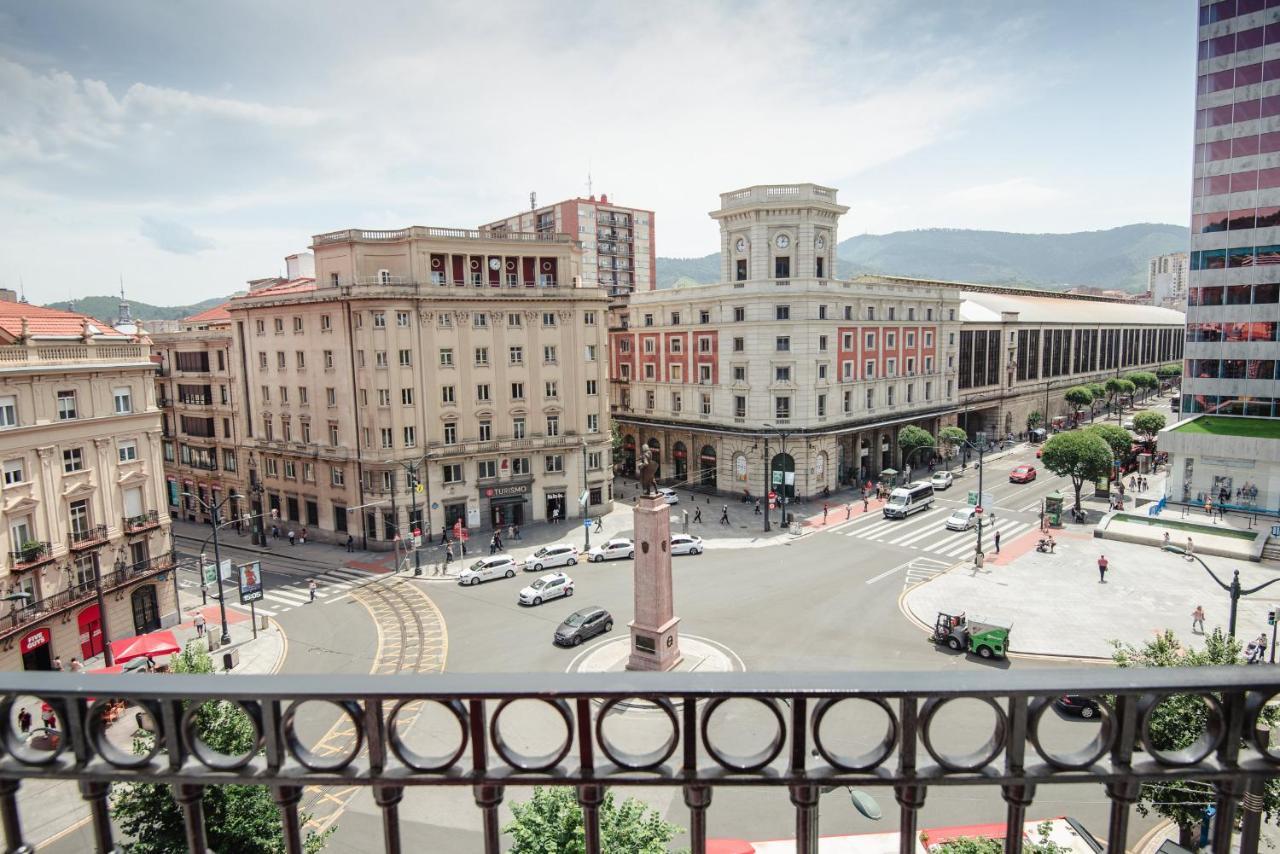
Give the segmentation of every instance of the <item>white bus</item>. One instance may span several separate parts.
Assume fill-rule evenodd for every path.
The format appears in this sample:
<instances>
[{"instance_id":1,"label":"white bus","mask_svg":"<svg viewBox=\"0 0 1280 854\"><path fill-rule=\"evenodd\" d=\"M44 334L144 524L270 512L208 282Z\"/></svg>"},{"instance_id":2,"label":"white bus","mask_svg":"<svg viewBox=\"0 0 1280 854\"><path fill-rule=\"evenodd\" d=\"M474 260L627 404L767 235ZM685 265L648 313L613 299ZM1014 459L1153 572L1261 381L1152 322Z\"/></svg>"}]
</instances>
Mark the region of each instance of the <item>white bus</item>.
<instances>
[{"instance_id":1,"label":"white bus","mask_svg":"<svg viewBox=\"0 0 1280 854\"><path fill-rule=\"evenodd\" d=\"M934 497L934 490L932 484L928 481L916 481L905 486L894 489L890 494L889 498L883 508L883 514L885 518L904 518L912 513L926 509L932 504Z\"/></svg>"}]
</instances>

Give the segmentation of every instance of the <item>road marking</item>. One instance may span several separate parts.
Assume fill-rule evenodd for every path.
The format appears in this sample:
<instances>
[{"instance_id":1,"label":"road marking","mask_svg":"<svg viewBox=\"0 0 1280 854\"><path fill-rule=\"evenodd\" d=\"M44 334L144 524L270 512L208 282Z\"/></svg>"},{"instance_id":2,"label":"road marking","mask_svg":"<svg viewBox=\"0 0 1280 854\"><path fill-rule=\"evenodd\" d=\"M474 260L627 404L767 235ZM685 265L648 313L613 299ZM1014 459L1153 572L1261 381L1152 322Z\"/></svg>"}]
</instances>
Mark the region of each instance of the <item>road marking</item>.
<instances>
[{"instance_id":1,"label":"road marking","mask_svg":"<svg viewBox=\"0 0 1280 854\"><path fill-rule=\"evenodd\" d=\"M276 616L277 612L264 607L256 606L252 608L248 604L232 603L228 602L228 607L236 608L246 613L254 613L271 617Z\"/></svg>"},{"instance_id":2,"label":"road marking","mask_svg":"<svg viewBox=\"0 0 1280 854\"><path fill-rule=\"evenodd\" d=\"M865 585L870 585L890 576L898 571L911 566L914 561L909 561L887 570L872 578L865 581Z\"/></svg>"}]
</instances>

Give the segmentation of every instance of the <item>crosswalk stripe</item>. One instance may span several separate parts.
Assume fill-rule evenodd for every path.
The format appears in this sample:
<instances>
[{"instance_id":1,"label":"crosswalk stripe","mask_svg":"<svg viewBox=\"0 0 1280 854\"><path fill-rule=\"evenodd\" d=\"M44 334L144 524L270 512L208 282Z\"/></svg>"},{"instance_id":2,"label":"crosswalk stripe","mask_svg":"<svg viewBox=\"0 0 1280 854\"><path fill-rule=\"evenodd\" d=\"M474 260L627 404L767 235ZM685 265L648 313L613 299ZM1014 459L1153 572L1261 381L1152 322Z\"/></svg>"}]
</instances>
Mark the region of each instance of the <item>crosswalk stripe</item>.
<instances>
[{"instance_id":1,"label":"crosswalk stripe","mask_svg":"<svg viewBox=\"0 0 1280 854\"><path fill-rule=\"evenodd\" d=\"M362 580L366 578L378 576L380 574L361 570L343 567L332 569L325 573L327 575L333 575L354 580Z\"/></svg>"},{"instance_id":2,"label":"crosswalk stripe","mask_svg":"<svg viewBox=\"0 0 1280 854\"><path fill-rule=\"evenodd\" d=\"M940 534L939 530L931 526L923 531L919 531L893 541L894 544L903 545L911 545L923 539Z\"/></svg>"},{"instance_id":3,"label":"crosswalk stripe","mask_svg":"<svg viewBox=\"0 0 1280 854\"><path fill-rule=\"evenodd\" d=\"M909 520L895 520L894 524L885 529L882 529L875 534L868 534L867 539L874 539L891 536L893 533L897 533L901 536L906 536L918 530L918 525L910 525L908 530L904 532L901 523ZM940 514L945 512L945 508L937 508L939 509L925 511L918 516L918 521L929 520L933 522L940 518Z\"/></svg>"},{"instance_id":4,"label":"crosswalk stripe","mask_svg":"<svg viewBox=\"0 0 1280 854\"><path fill-rule=\"evenodd\" d=\"M281 589L264 591L264 597L272 600L290 605L294 605L301 604L307 600L305 596L293 594L286 595L286 591Z\"/></svg>"},{"instance_id":5,"label":"crosswalk stripe","mask_svg":"<svg viewBox=\"0 0 1280 854\"><path fill-rule=\"evenodd\" d=\"M238 609L247 613L254 613L271 617L277 615L276 611L257 606L252 608L248 605L244 605L237 603L228 603L228 606Z\"/></svg>"}]
</instances>

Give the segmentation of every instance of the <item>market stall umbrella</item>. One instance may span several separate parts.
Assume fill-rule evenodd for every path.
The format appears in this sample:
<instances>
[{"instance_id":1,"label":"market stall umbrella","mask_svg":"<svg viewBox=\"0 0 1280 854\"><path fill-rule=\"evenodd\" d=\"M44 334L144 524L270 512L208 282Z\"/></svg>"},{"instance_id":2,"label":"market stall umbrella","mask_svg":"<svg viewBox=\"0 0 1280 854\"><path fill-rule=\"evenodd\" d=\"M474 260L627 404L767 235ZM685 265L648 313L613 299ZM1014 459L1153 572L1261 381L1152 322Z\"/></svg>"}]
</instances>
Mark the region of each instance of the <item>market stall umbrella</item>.
<instances>
[{"instance_id":1,"label":"market stall umbrella","mask_svg":"<svg viewBox=\"0 0 1280 854\"><path fill-rule=\"evenodd\" d=\"M85 671L86 673L95 674L116 674L124 671L124 666L121 664L116 664L109 667L104 667L96 668ZM146 659L138 659L144 661Z\"/></svg>"},{"instance_id":2,"label":"market stall umbrella","mask_svg":"<svg viewBox=\"0 0 1280 854\"><path fill-rule=\"evenodd\" d=\"M753 854L757 850L750 842L734 839L709 839L706 843L706 854Z\"/></svg>"},{"instance_id":3,"label":"market stall umbrella","mask_svg":"<svg viewBox=\"0 0 1280 854\"><path fill-rule=\"evenodd\" d=\"M111 647L115 663L123 663L136 658L175 654L182 650L171 630L163 630L112 642Z\"/></svg>"}]
</instances>

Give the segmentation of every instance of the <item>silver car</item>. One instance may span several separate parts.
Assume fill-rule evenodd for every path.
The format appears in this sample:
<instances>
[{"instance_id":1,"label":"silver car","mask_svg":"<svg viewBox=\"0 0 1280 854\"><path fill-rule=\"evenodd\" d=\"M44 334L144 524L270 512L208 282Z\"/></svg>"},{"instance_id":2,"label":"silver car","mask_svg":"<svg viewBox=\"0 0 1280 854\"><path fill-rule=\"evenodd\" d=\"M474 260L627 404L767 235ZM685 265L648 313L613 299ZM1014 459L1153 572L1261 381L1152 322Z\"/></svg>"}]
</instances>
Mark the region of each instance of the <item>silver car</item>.
<instances>
[{"instance_id":1,"label":"silver car","mask_svg":"<svg viewBox=\"0 0 1280 854\"><path fill-rule=\"evenodd\" d=\"M566 574L559 572L553 572L542 576L530 585L521 590L518 596L518 603L524 605L539 605L549 599L572 596L574 588L573 582Z\"/></svg>"}]
</instances>

